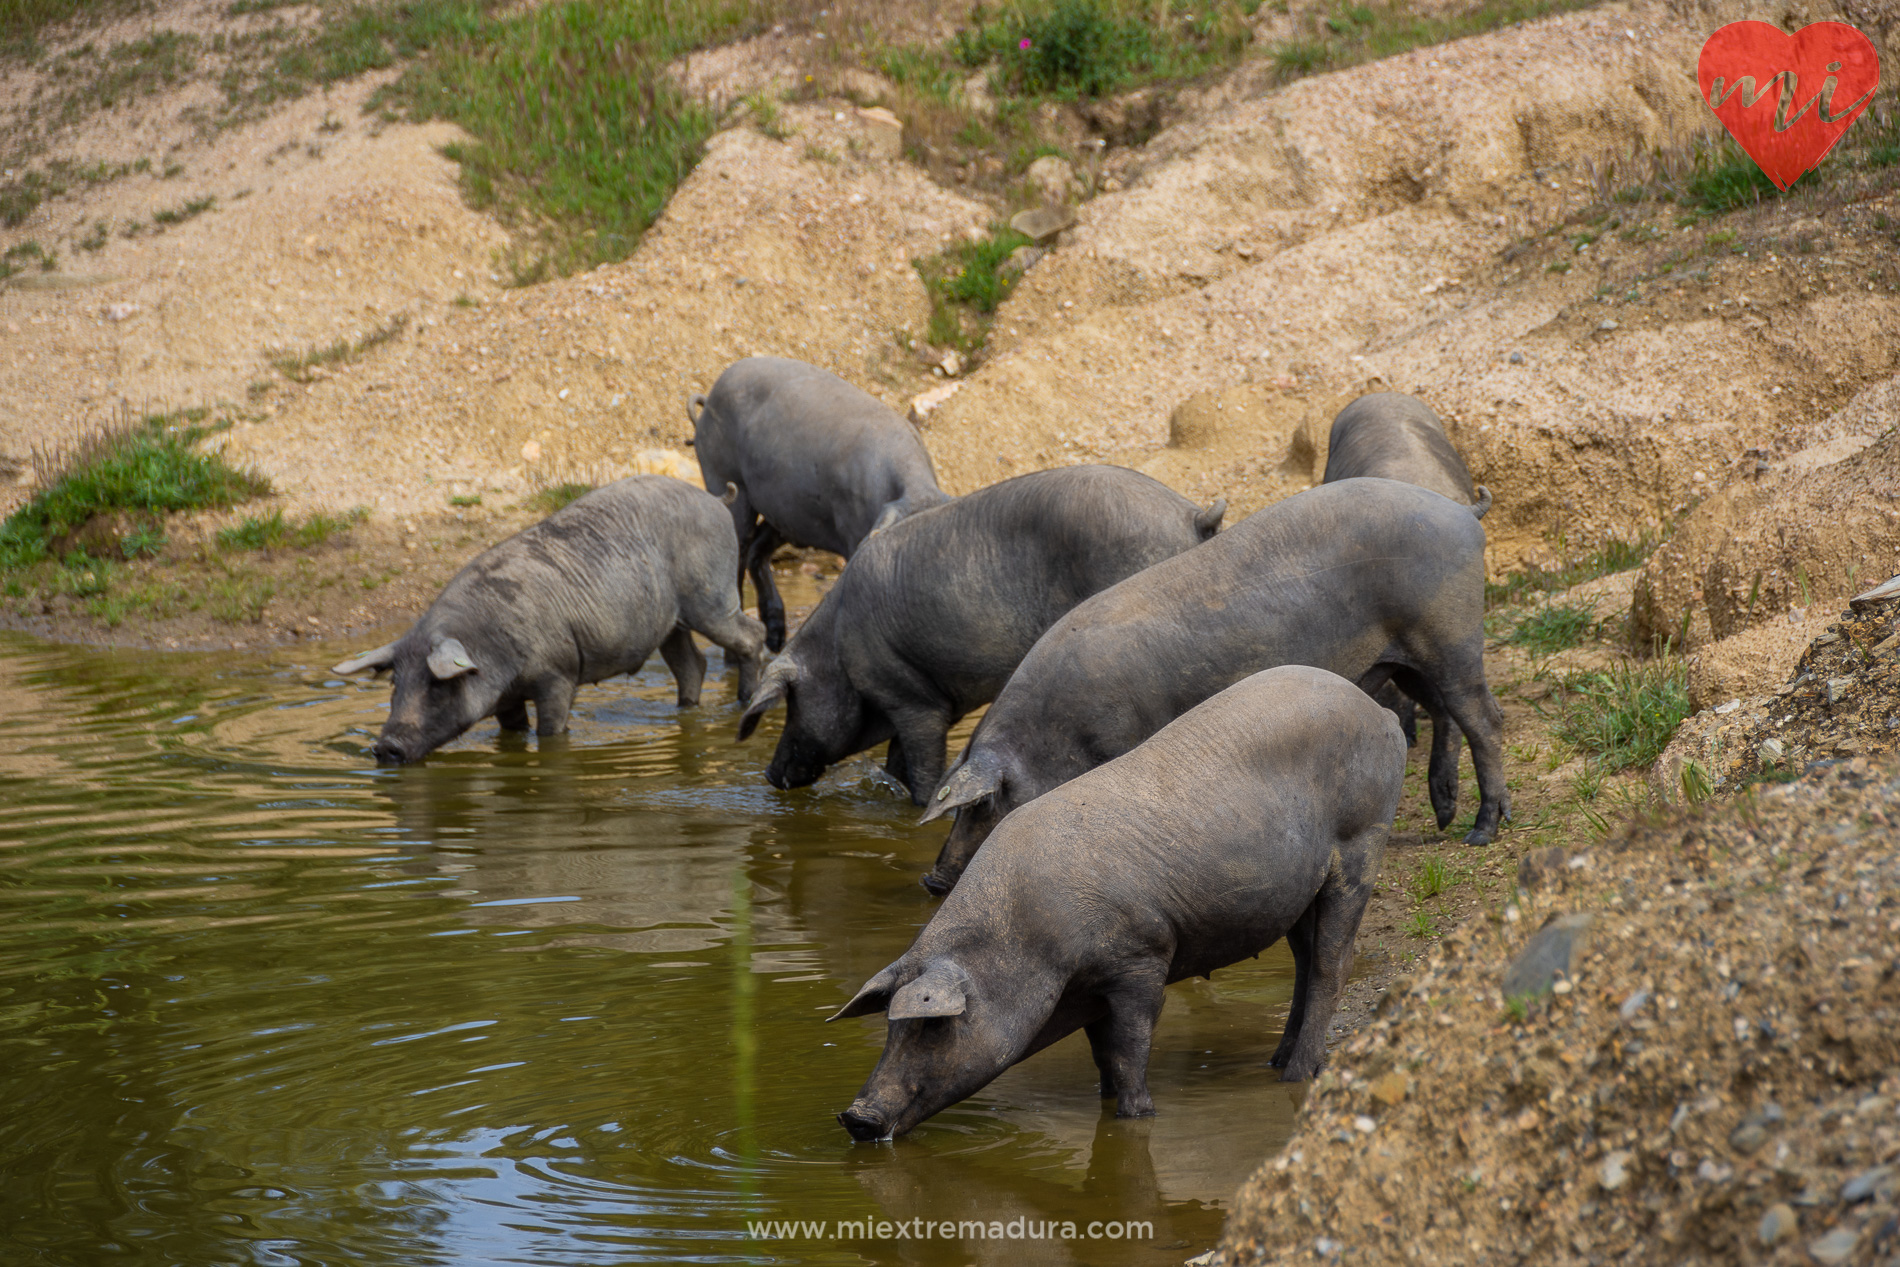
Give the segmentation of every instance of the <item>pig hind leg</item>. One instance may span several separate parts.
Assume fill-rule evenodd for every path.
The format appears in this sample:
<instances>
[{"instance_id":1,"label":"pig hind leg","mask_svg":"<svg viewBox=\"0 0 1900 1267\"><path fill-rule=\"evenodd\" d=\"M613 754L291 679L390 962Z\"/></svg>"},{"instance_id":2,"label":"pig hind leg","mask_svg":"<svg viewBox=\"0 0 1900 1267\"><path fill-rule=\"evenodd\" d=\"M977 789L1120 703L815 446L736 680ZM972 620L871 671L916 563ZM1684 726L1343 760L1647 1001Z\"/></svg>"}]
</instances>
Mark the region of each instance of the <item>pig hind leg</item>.
<instances>
[{"instance_id":1,"label":"pig hind leg","mask_svg":"<svg viewBox=\"0 0 1900 1267\"><path fill-rule=\"evenodd\" d=\"M786 639L786 624L784 606L773 579L771 565L772 555L786 540L768 521L760 520L746 543L744 572L751 577L757 597L760 619L764 626L766 647L775 653L783 649Z\"/></svg>"},{"instance_id":2,"label":"pig hind leg","mask_svg":"<svg viewBox=\"0 0 1900 1267\"><path fill-rule=\"evenodd\" d=\"M1358 861L1361 865L1337 862L1303 919L1312 919L1311 963L1304 992L1297 990L1300 1019L1298 1034L1282 1072L1282 1080L1297 1081L1311 1077L1324 1064L1326 1036L1350 970L1357 931L1370 898L1386 827L1382 824L1367 830L1377 836L1373 842L1362 839L1338 850L1337 858Z\"/></svg>"},{"instance_id":3,"label":"pig hind leg","mask_svg":"<svg viewBox=\"0 0 1900 1267\"><path fill-rule=\"evenodd\" d=\"M1282 1038L1268 1064L1275 1068L1285 1068L1292 1056L1300 1034L1306 1013L1306 1003L1312 977L1313 953L1313 934L1316 917L1315 907L1310 906L1286 933L1286 940L1295 964L1295 980L1291 1003Z\"/></svg>"},{"instance_id":4,"label":"pig hind leg","mask_svg":"<svg viewBox=\"0 0 1900 1267\"><path fill-rule=\"evenodd\" d=\"M1441 696L1455 723L1469 741L1480 792L1480 806L1465 843L1476 846L1492 843L1503 822L1510 818L1509 795L1502 759L1502 710L1480 673L1475 678L1441 685ZM1454 763L1457 731L1453 731Z\"/></svg>"},{"instance_id":5,"label":"pig hind leg","mask_svg":"<svg viewBox=\"0 0 1900 1267\"><path fill-rule=\"evenodd\" d=\"M739 670L739 700L748 703L756 690L765 658L766 634L763 626L739 608L737 588L711 594L681 593L680 635L689 630L699 632L724 650L728 669L736 664ZM691 702L697 703L697 691Z\"/></svg>"},{"instance_id":6,"label":"pig hind leg","mask_svg":"<svg viewBox=\"0 0 1900 1267\"><path fill-rule=\"evenodd\" d=\"M678 705L682 707L695 706L699 703L707 665L706 658L694 642L690 631L682 625L675 627L661 643L659 649L662 657L676 681Z\"/></svg>"},{"instance_id":7,"label":"pig hind leg","mask_svg":"<svg viewBox=\"0 0 1900 1267\"><path fill-rule=\"evenodd\" d=\"M1392 679L1406 694L1421 703L1432 721L1433 740L1428 769L1428 790L1438 829L1443 830L1455 819L1458 796L1459 729L1452 719L1447 704L1433 684L1417 671L1407 668L1395 668Z\"/></svg>"},{"instance_id":8,"label":"pig hind leg","mask_svg":"<svg viewBox=\"0 0 1900 1267\"><path fill-rule=\"evenodd\" d=\"M891 720L897 732L887 756L887 772L907 786L914 804L924 806L942 780L947 762L947 738L949 722L942 714L923 708L890 710ZM899 768L892 768L892 761L898 762Z\"/></svg>"},{"instance_id":9,"label":"pig hind leg","mask_svg":"<svg viewBox=\"0 0 1900 1267\"><path fill-rule=\"evenodd\" d=\"M1085 1027L1101 1078L1102 1094L1117 1096L1117 1117L1150 1116L1155 1110L1146 1079L1154 1027L1162 1009L1165 973L1158 969L1124 975L1105 994L1109 1014Z\"/></svg>"}]
</instances>

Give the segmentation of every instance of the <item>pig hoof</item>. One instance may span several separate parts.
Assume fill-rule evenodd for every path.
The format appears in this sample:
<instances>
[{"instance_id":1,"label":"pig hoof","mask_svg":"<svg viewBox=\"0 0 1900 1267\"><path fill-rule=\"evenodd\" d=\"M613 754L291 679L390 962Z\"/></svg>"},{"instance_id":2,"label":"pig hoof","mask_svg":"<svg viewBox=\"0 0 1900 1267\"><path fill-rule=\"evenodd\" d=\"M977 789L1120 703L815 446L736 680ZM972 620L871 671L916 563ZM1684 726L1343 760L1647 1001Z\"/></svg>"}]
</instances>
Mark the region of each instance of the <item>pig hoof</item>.
<instances>
[{"instance_id":1,"label":"pig hoof","mask_svg":"<svg viewBox=\"0 0 1900 1267\"><path fill-rule=\"evenodd\" d=\"M935 872L924 874L920 882L933 896L944 897L950 890L953 885L939 877Z\"/></svg>"},{"instance_id":2,"label":"pig hoof","mask_svg":"<svg viewBox=\"0 0 1900 1267\"><path fill-rule=\"evenodd\" d=\"M1483 829L1474 827L1465 837L1464 843L1471 846L1482 846L1492 844L1495 838L1495 831Z\"/></svg>"}]
</instances>

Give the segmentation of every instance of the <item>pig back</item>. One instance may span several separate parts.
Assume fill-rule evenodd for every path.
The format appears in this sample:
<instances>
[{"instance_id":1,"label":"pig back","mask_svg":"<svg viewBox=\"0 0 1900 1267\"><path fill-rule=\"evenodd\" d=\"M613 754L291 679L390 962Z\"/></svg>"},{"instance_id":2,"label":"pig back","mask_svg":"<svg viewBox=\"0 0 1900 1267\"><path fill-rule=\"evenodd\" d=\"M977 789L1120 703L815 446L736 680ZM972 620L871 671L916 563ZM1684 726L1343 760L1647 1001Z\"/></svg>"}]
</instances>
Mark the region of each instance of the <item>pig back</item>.
<instances>
[{"instance_id":1,"label":"pig back","mask_svg":"<svg viewBox=\"0 0 1900 1267\"><path fill-rule=\"evenodd\" d=\"M1127 939L1164 942L1174 981L1250 956L1285 935L1332 873L1338 851L1370 850L1373 867L1402 792L1406 747L1396 720L1354 684L1328 671L1302 666L1282 666L1251 675L1192 709L1128 752L1060 786L1004 817L944 905L970 903L978 910L1005 899L1018 908L1017 919L1061 919L1072 935L1100 948ZM1060 908L1031 912L1023 904Z\"/></svg>"},{"instance_id":2,"label":"pig back","mask_svg":"<svg viewBox=\"0 0 1900 1267\"><path fill-rule=\"evenodd\" d=\"M1335 419L1329 436L1328 459L1322 482L1330 483L1349 478L1378 477L1413 483L1466 505L1477 499L1470 473L1435 413L1421 399L1401 393L1376 393L1363 396L1347 405Z\"/></svg>"}]
</instances>

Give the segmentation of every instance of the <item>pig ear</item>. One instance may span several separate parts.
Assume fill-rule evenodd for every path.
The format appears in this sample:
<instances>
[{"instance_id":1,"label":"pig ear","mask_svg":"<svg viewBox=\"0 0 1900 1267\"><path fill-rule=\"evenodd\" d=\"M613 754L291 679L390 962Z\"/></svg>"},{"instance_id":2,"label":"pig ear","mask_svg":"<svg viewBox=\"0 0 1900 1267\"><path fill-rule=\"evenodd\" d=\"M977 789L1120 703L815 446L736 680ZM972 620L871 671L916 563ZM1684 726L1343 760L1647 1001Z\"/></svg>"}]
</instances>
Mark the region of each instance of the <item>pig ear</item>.
<instances>
[{"instance_id":1,"label":"pig ear","mask_svg":"<svg viewBox=\"0 0 1900 1267\"><path fill-rule=\"evenodd\" d=\"M473 672L479 672L478 667L461 642L454 638L443 638L435 644L426 662L430 673L439 680L448 680Z\"/></svg>"},{"instance_id":2,"label":"pig ear","mask_svg":"<svg viewBox=\"0 0 1900 1267\"><path fill-rule=\"evenodd\" d=\"M393 666L397 644L393 642L342 662L332 667L331 672L338 675L347 675L356 673L364 669L383 670Z\"/></svg>"},{"instance_id":3,"label":"pig ear","mask_svg":"<svg viewBox=\"0 0 1900 1267\"><path fill-rule=\"evenodd\" d=\"M1216 498L1211 504L1197 512L1193 518L1195 528L1202 539L1207 540L1218 533L1227 505L1225 498Z\"/></svg>"},{"instance_id":4,"label":"pig ear","mask_svg":"<svg viewBox=\"0 0 1900 1267\"><path fill-rule=\"evenodd\" d=\"M999 761L989 754L978 754L970 757L951 771L933 797L920 823L927 823L955 809L977 802L996 793L1005 781Z\"/></svg>"},{"instance_id":5,"label":"pig ear","mask_svg":"<svg viewBox=\"0 0 1900 1267\"><path fill-rule=\"evenodd\" d=\"M841 1009L826 1020L831 1021L865 1015L885 1010L889 1003L896 984L895 964L882 970L863 986L857 994Z\"/></svg>"},{"instance_id":6,"label":"pig ear","mask_svg":"<svg viewBox=\"0 0 1900 1267\"><path fill-rule=\"evenodd\" d=\"M749 738L765 714L786 700L790 688L799 676L799 665L791 655L781 655L766 667L749 705L740 720L737 739L742 742Z\"/></svg>"},{"instance_id":7,"label":"pig ear","mask_svg":"<svg viewBox=\"0 0 1900 1267\"><path fill-rule=\"evenodd\" d=\"M888 1002L888 1017L893 1020L930 1018L960 1015L965 1011L968 976L954 961L940 960L933 963L924 973L896 992Z\"/></svg>"}]
</instances>

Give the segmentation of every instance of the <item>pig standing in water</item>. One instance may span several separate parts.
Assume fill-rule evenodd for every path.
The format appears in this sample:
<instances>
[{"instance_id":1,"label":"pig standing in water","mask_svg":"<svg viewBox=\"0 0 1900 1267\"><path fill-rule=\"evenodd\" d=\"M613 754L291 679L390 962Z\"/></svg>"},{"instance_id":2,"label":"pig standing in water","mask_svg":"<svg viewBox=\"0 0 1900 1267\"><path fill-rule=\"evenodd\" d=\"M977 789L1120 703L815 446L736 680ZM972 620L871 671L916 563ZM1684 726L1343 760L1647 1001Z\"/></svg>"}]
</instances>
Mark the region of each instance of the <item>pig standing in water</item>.
<instances>
[{"instance_id":1,"label":"pig standing in water","mask_svg":"<svg viewBox=\"0 0 1900 1267\"><path fill-rule=\"evenodd\" d=\"M1434 411L1420 399L1403 393L1385 392L1365 395L1347 405L1336 417L1329 434L1328 459L1322 483L1360 477L1386 478L1415 484L1472 507L1474 515L1481 520L1493 501L1487 487L1474 485L1468 470ZM1415 705L1389 682L1374 696L1398 716L1410 747L1416 740Z\"/></svg>"},{"instance_id":2,"label":"pig standing in water","mask_svg":"<svg viewBox=\"0 0 1900 1267\"><path fill-rule=\"evenodd\" d=\"M979 723L966 750L938 788L924 822L957 808L957 819L925 884L934 892L947 892L995 823L1011 810L1135 747L1167 723L1244 676L1281 664L1306 664L1331 670L1374 692L1390 678L1425 703L1434 719L1450 715L1460 727L1436 726L1427 784L1441 830L1456 814L1459 729L1470 741L1482 801L1466 843L1489 844L1509 810L1502 760L1502 711L1488 688L1483 666L1484 532L1469 508L1411 484L1365 477L1319 486L1269 506L1196 548L1147 569L1077 605L1038 640Z\"/></svg>"},{"instance_id":3,"label":"pig standing in water","mask_svg":"<svg viewBox=\"0 0 1900 1267\"><path fill-rule=\"evenodd\" d=\"M738 731L745 740L766 710L784 702L788 718L766 778L781 789L810 785L832 764L889 738L888 770L921 806L944 774L947 730L970 711L993 698L1043 630L1084 598L1214 535L1225 509L1224 500L1202 509L1149 476L1116 466L1084 465L1037 472L1006 480L890 526L869 539L765 674Z\"/></svg>"},{"instance_id":4,"label":"pig standing in water","mask_svg":"<svg viewBox=\"0 0 1900 1267\"><path fill-rule=\"evenodd\" d=\"M771 357L741 359L723 371L709 394L690 396L687 409L706 490L729 500L745 574L752 576L770 650L782 649L786 635L784 609L769 568L772 554L783 543L822 549L850 558L867 535L901 518L951 499L938 486L928 452L911 424L877 399L834 374L800 361Z\"/></svg>"},{"instance_id":5,"label":"pig standing in water","mask_svg":"<svg viewBox=\"0 0 1900 1267\"><path fill-rule=\"evenodd\" d=\"M740 699L751 697L763 660L763 629L739 609L736 544L725 508L718 500L680 480L651 475L627 478L584 495L546 520L494 546L463 568L404 637L333 667L335 673L393 669L391 712L371 750L381 764L415 761L491 714L508 730L527 729L527 701L534 701L540 735L564 732L577 686L638 670L657 647L676 680L680 705L697 704L707 664L690 631L706 635L740 666Z\"/></svg>"},{"instance_id":6,"label":"pig standing in water","mask_svg":"<svg viewBox=\"0 0 1900 1267\"><path fill-rule=\"evenodd\" d=\"M1249 676L1181 716L1138 747L1010 813L908 951L873 978L834 1018L888 1012L887 1048L863 1088L839 1120L857 1141L890 1138L979 1090L1006 1069L1079 1028L1086 1031L1106 1096L1115 1095L1120 1117L1153 1113L1146 1077L1151 1037L1167 984L1233 964L1287 937L1296 965L1294 997L1282 1039L1271 1061L1288 1081L1307 1078L1321 1066L1327 1033L1402 790L1406 753L1397 722L1354 684L1325 670L1287 665Z\"/></svg>"}]
</instances>

